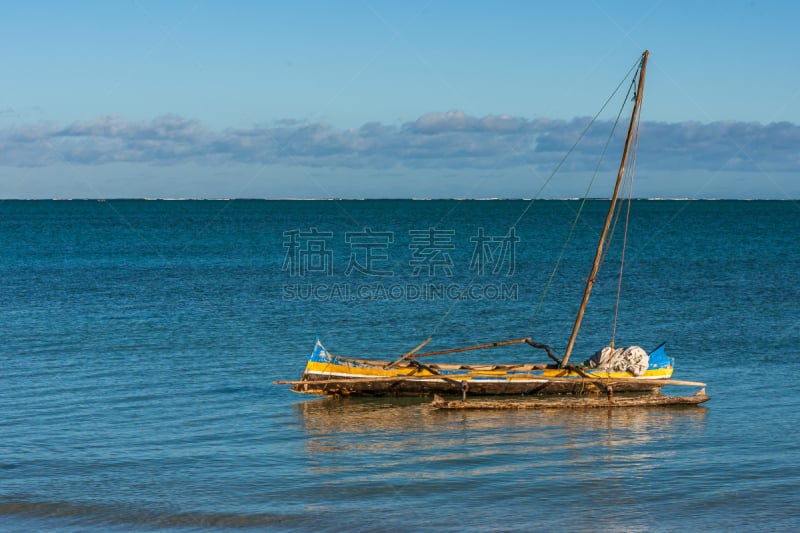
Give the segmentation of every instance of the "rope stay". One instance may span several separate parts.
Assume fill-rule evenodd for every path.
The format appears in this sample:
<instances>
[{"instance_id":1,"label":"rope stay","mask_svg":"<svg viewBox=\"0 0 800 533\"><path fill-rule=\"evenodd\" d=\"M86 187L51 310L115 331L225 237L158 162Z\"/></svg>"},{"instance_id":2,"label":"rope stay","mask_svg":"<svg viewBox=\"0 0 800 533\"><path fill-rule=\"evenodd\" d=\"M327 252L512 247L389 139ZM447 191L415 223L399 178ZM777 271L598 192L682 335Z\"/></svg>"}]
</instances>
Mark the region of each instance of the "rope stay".
<instances>
[{"instance_id":1,"label":"rope stay","mask_svg":"<svg viewBox=\"0 0 800 533\"><path fill-rule=\"evenodd\" d=\"M633 184L635 172L636 157L638 145L641 109L637 118L635 128L632 152L630 158L631 163L627 174L626 183L628 191L627 198L627 205L620 262L617 290L614 313L613 326L610 345L613 347L615 342L617 329L619 308L622 288L622 283L625 260L625 253L627 246L627 238L629 227L633 189Z\"/></svg>"},{"instance_id":2,"label":"rope stay","mask_svg":"<svg viewBox=\"0 0 800 533\"><path fill-rule=\"evenodd\" d=\"M533 197L525 206L511 227L516 228L532 207L535 201L539 199L543 191L560 171L562 167L596 124L600 116L619 93L626 81L630 79L629 87L610 130L597 163L594 169L553 269L549 276L526 330L531 333L534 323L542 308L549 290L559 269L569 244L576 229L593 186L599 173L628 101L637 101L637 82L642 64L641 57L637 59L596 113L589 121L578 137L559 161ZM430 332L428 337L433 337L452 312L460 299L454 300ZM477 272L468 283L467 287L473 286L478 276ZM616 330L617 314L615 309L614 320L614 333L612 333L612 344ZM636 129L636 138L638 142L638 126L639 122L637 116ZM627 235L627 225L629 213L626 217L625 235ZM548 348L548 354L552 358L556 358ZM619 298L619 288L617 298L617 309ZM428 354L414 354L419 357ZM525 338L530 339L529 333ZM628 212L630 211L630 197ZM632 181L632 174L625 172L630 175ZM631 182L628 186L630 191Z\"/></svg>"},{"instance_id":3,"label":"rope stay","mask_svg":"<svg viewBox=\"0 0 800 533\"><path fill-rule=\"evenodd\" d=\"M637 76L635 74L631 79L626 95L623 99L611 129L604 144L602 152L587 186L569 230L553 268L549 276L533 314L526 329L530 335L535 320L542 308L547 295L556 275L581 216L591 190L598 175L623 113L632 96L635 101L636 93ZM634 70L640 65L640 59L633 65L600 110L593 118L562 160L548 180L553 177L560 167L585 136L594 124L599 116L615 96ZM610 238L605 250L610 243ZM523 214L527 211L527 207Z\"/></svg>"},{"instance_id":4,"label":"rope stay","mask_svg":"<svg viewBox=\"0 0 800 533\"><path fill-rule=\"evenodd\" d=\"M609 104L615 97L630 75L639 68L641 61L637 60L631 67L598 111L592 118L573 144L565 154L539 189L531 200L527 204L512 226L516 227L525 216L532 206L535 201L538 200L541 194L544 189L556 175L575 149L580 143Z\"/></svg>"},{"instance_id":5,"label":"rope stay","mask_svg":"<svg viewBox=\"0 0 800 533\"><path fill-rule=\"evenodd\" d=\"M639 123L640 109L644 85L647 60L649 52L645 50L641 57L641 62L637 73L638 77L636 96L626 136L620 164L602 230L597 246L591 271L586 282L582 300L560 366L565 367L568 362L576 341L596 277L601 265L604 248L604 242L608 234L614 214L626 169L626 164L637 123Z\"/></svg>"}]
</instances>

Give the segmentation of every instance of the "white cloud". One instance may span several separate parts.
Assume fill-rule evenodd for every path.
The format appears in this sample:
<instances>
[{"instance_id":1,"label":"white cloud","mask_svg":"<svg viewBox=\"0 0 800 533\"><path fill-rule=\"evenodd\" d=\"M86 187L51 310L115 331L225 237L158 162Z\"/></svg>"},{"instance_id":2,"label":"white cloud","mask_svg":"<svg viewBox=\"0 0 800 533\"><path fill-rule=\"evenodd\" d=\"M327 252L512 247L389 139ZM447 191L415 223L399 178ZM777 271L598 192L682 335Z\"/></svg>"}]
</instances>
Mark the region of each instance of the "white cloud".
<instances>
[{"instance_id":1,"label":"white cloud","mask_svg":"<svg viewBox=\"0 0 800 533\"><path fill-rule=\"evenodd\" d=\"M284 120L272 125L212 132L199 122L170 114L147 121L128 121L115 114L59 127L50 123L37 123L0 129L0 165L19 167L43 167L62 164L97 165L112 163L134 163L150 165L252 163L319 168L459 168L494 169L525 167L548 173L571 147L590 121L587 117L569 120L531 119L502 115L474 117L455 109L444 113L429 113L412 122L397 126L372 122L355 129L337 129L327 124ZM637 168L641 170L704 171L774 171L791 172L800 170L800 157L795 147L800 143L800 126L785 122L766 124L738 122L682 123L646 122L641 125ZM571 156L567 168L576 172L593 169L612 129L610 121L597 122ZM616 164L623 131L618 128L606 165Z\"/></svg>"}]
</instances>

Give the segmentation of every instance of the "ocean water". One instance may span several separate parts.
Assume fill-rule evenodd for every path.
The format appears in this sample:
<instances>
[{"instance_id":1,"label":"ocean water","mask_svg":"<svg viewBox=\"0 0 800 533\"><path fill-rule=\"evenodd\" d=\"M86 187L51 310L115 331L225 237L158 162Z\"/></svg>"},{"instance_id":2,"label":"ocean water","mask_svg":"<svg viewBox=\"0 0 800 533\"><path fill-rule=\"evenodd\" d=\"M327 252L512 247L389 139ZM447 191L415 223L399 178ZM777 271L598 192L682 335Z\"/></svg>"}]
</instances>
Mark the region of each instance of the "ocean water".
<instances>
[{"instance_id":1,"label":"ocean water","mask_svg":"<svg viewBox=\"0 0 800 533\"><path fill-rule=\"evenodd\" d=\"M447 412L430 409L427 399L329 399L301 396L271 382L298 378L317 335L333 353L387 357L401 355L431 336L430 350L530 336L563 352L590 266L606 203L590 200L573 229L579 201L5 201L0 204L0 531L125 531L262 530L273 531L697 531L795 531L800 529L800 396L797 385L800 372L800 203L788 201L633 201L627 234L619 222L613 242L627 241L615 334L619 248L609 248L572 359L583 359L610 341L652 348L664 341L676 362L675 379L705 381L712 400L700 407L585 411ZM518 345L482 355L453 355L451 360L545 361L544 355Z\"/></svg>"}]
</instances>

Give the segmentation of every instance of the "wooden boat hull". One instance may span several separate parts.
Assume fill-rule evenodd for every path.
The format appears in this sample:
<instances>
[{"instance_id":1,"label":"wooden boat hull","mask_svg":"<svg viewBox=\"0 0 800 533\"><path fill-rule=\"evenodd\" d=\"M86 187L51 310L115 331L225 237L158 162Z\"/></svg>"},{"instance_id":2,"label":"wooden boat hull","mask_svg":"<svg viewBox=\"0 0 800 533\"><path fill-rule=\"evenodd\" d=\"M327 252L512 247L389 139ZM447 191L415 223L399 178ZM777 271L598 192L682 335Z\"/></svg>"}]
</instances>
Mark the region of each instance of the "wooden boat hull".
<instances>
[{"instance_id":1,"label":"wooden boat hull","mask_svg":"<svg viewBox=\"0 0 800 533\"><path fill-rule=\"evenodd\" d=\"M461 394L465 388L469 396L580 394L605 392L610 385L615 392L655 392L668 383L673 371L672 360L667 357L662 345L650 354L653 361L644 375L636 377L627 372L611 372L585 368L579 372L569 369L559 369L556 365L536 364L438 365L409 360L392 367L388 361L345 358L331 354L317 341L301 380L291 383L293 391L307 394L337 396L413 396L434 394Z\"/></svg>"}]
</instances>

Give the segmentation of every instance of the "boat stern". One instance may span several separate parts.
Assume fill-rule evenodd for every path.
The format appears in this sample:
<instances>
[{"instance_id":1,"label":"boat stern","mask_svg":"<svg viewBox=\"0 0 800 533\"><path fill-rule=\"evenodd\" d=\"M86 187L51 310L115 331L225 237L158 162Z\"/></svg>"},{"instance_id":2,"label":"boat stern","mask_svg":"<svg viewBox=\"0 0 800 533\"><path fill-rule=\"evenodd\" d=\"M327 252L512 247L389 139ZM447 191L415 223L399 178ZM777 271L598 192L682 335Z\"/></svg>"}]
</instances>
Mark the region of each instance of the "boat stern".
<instances>
[{"instance_id":1,"label":"boat stern","mask_svg":"<svg viewBox=\"0 0 800 533\"><path fill-rule=\"evenodd\" d=\"M665 345L667 343L663 343L649 353L649 362L647 371L645 373L646 377L655 376L666 379L671 378L674 368L674 359L670 357L666 354Z\"/></svg>"}]
</instances>

